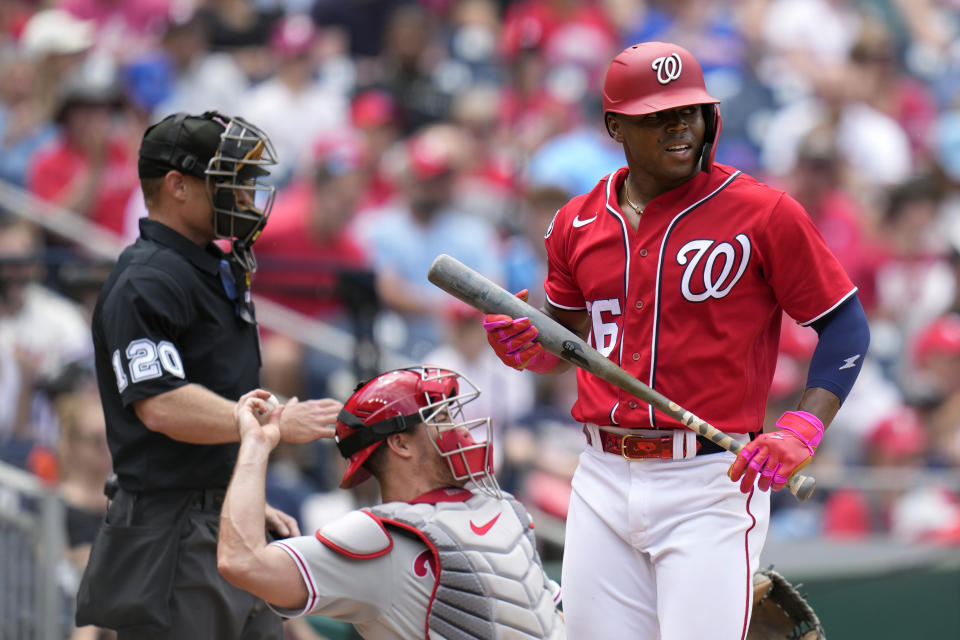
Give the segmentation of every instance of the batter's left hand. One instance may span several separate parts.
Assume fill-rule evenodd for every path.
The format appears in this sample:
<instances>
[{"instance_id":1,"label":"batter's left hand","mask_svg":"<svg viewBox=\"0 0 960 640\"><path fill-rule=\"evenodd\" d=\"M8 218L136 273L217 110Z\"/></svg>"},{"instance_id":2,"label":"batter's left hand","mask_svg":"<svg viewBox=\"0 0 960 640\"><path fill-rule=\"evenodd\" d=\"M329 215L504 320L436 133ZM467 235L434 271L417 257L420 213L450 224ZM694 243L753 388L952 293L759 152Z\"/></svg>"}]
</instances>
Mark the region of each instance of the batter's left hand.
<instances>
[{"instance_id":1,"label":"batter's left hand","mask_svg":"<svg viewBox=\"0 0 960 640\"><path fill-rule=\"evenodd\" d=\"M759 473L758 489L765 491L772 487L776 492L782 488L793 473L807 465L813 459L816 449L823 437L824 427L820 419L806 411L786 411L775 424L781 428L773 432L760 435L742 449L728 471L728 475L733 482L740 480L740 491L749 494Z\"/></svg>"},{"instance_id":2,"label":"batter's left hand","mask_svg":"<svg viewBox=\"0 0 960 640\"><path fill-rule=\"evenodd\" d=\"M265 518L266 528L276 534L281 538L295 537L300 535L300 531L296 519L289 515L267 504L265 510Z\"/></svg>"},{"instance_id":3,"label":"batter's left hand","mask_svg":"<svg viewBox=\"0 0 960 640\"><path fill-rule=\"evenodd\" d=\"M291 443L304 443L323 438L332 438L335 433L335 426L342 403L332 399L309 400L301 402L292 397L285 405L285 409L281 417L280 425L281 439Z\"/></svg>"}]
</instances>

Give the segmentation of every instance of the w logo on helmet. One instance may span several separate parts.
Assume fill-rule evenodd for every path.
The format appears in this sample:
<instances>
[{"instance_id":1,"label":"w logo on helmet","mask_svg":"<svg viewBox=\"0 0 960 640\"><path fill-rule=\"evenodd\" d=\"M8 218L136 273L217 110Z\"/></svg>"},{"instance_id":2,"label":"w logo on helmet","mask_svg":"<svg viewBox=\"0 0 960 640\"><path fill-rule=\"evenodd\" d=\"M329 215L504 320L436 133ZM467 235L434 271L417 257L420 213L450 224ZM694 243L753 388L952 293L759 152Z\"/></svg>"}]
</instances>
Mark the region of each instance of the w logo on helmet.
<instances>
[{"instance_id":1,"label":"w logo on helmet","mask_svg":"<svg viewBox=\"0 0 960 640\"><path fill-rule=\"evenodd\" d=\"M674 80L679 79L682 69L682 64L680 56L676 53L673 53L668 56L662 56L654 59L651 66L657 73L657 79L659 83L665 85Z\"/></svg>"}]
</instances>

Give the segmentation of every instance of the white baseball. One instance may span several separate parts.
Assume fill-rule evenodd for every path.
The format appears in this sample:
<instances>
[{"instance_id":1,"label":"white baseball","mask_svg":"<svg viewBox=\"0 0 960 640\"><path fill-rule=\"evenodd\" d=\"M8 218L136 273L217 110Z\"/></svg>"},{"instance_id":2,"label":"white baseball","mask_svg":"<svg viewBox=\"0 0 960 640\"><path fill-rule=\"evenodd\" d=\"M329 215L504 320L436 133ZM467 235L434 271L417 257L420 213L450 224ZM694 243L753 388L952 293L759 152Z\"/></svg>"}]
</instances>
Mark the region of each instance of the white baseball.
<instances>
[{"instance_id":1,"label":"white baseball","mask_svg":"<svg viewBox=\"0 0 960 640\"><path fill-rule=\"evenodd\" d=\"M268 398L264 400L265 406L265 410L257 410L258 418L261 424L266 424L273 410L280 405L279 401L273 393Z\"/></svg>"}]
</instances>

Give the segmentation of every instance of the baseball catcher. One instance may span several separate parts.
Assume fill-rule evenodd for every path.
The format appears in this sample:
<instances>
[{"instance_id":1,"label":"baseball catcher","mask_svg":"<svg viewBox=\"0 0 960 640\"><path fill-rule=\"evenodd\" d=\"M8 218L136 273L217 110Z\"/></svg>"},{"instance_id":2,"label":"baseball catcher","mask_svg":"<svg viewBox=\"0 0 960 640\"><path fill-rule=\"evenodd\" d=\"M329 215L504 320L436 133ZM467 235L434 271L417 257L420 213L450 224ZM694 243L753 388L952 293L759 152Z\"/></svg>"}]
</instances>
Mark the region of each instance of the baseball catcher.
<instances>
[{"instance_id":1,"label":"baseball catcher","mask_svg":"<svg viewBox=\"0 0 960 640\"><path fill-rule=\"evenodd\" d=\"M350 622L364 638L409 640L414 638L471 640L565 638L565 627L556 607L560 587L546 576L536 550L531 517L515 499L501 492L493 476L490 418L464 420L462 406L480 394L471 381L448 369L416 367L384 373L358 388L342 408L335 429L329 432L348 464L340 487L350 488L374 475L380 486L383 504L349 513L320 528L314 536L295 537L267 543L264 533L264 487L268 455L279 440L278 422L285 407L276 407L262 426L256 415L266 409L267 391L256 390L241 397L234 411L242 445L223 507L218 552L219 571L231 583L265 599L280 615L292 617L311 613Z\"/></svg>"}]
</instances>

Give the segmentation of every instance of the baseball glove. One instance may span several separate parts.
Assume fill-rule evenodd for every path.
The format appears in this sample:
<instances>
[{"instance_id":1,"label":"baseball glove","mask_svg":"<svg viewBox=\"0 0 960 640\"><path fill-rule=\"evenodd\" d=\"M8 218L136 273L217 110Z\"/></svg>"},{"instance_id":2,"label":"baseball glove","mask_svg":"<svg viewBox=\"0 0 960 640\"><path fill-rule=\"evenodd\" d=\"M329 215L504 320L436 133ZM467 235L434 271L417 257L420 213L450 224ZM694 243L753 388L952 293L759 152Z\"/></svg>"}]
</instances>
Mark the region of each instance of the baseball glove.
<instances>
[{"instance_id":1,"label":"baseball glove","mask_svg":"<svg viewBox=\"0 0 960 640\"><path fill-rule=\"evenodd\" d=\"M771 568L757 570L754 576L753 610L747 640L825 640L825 633L816 614L806 600L789 581Z\"/></svg>"}]
</instances>

